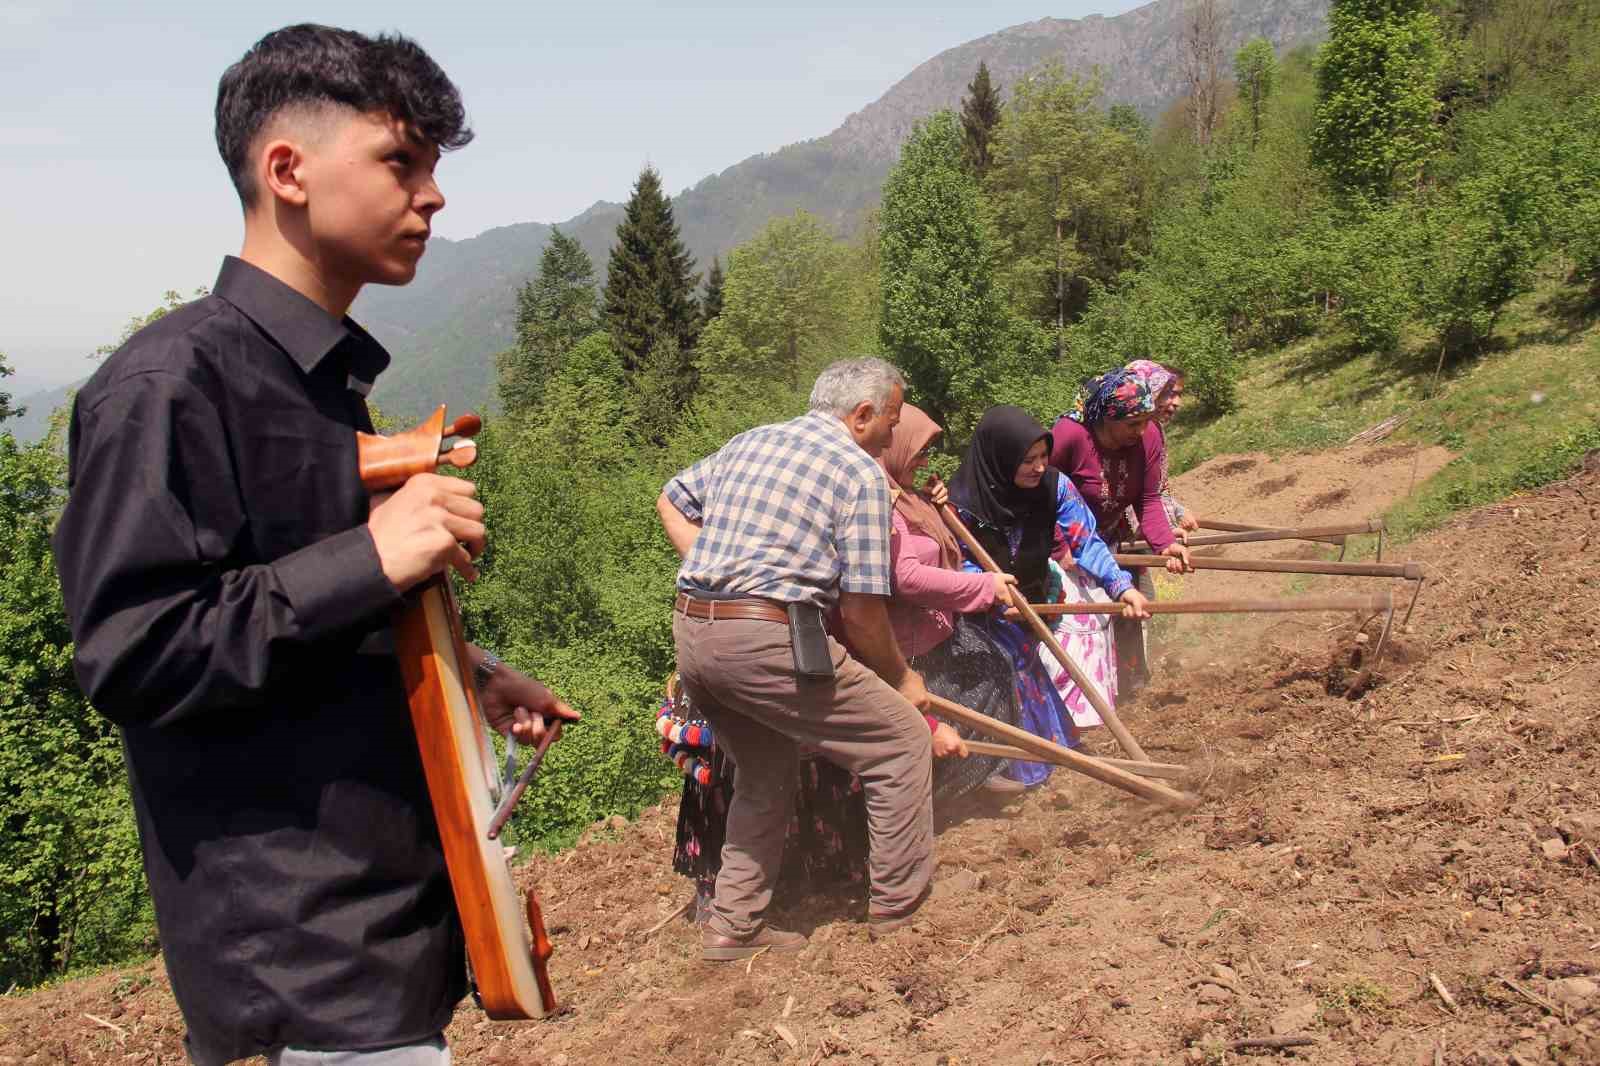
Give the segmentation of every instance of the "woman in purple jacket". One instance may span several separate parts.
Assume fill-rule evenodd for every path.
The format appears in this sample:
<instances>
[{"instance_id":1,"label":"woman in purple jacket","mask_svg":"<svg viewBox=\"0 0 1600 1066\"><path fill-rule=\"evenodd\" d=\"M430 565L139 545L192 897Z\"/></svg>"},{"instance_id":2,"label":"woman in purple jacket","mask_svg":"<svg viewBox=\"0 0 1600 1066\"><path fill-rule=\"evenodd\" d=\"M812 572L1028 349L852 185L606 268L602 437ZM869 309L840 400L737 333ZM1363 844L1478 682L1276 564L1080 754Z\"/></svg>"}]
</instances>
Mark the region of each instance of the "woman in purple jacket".
<instances>
[{"instance_id":1,"label":"woman in purple jacket","mask_svg":"<svg viewBox=\"0 0 1600 1066\"><path fill-rule=\"evenodd\" d=\"M1095 515L1100 536L1111 545L1132 537L1126 518L1129 508L1138 516L1141 534L1155 553L1167 556L1167 570L1181 574L1191 570L1188 550L1173 533L1161 494L1166 458L1164 438L1154 420L1156 399L1144 377L1120 368L1089 381L1075 410L1059 417L1051 431L1050 465L1069 478ZM1149 680L1149 671L1144 650L1142 622L1119 618L1115 624L1119 691L1126 697Z\"/></svg>"}]
</instances>

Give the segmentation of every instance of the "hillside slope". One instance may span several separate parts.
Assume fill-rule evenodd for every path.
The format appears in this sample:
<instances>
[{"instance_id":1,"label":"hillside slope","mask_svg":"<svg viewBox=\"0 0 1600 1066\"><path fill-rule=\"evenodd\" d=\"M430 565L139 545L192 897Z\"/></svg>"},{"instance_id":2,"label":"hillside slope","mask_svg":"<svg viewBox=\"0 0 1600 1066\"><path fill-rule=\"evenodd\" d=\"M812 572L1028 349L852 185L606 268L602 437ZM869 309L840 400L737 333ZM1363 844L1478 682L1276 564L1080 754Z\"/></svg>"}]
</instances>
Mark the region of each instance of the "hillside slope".
<instances>
[{"instance_id":1,"label":"hillside slope","mask_svg":"<svg viewBox=\"0 0 1600 1066\"><path fill-rule=\"evenodd\" d=\"M1227 631L1164 660L1158 681L1124 716L1154 758L1187 763L1202 804L1187 816L1156 811L1060 770L1047 788L1008 808L976 805L945 814L938 877L958 890L927 905L922 921L876 945L866 939L860 898L819 894L792 903L779 918L810 933L812 945L796 956L722 967L698 962L695 934L679 920L650 933L689 893L669 867L675 802L521 870L540 887L557 947L553 975L568 1012L534 1026L495 1025L465 1006L449 1031L459 1063L923 1063L1222 1063L1227 1041L1282 1032L1312 1037L1305 1060L1325 1064L1588 1062L1600 1061L1600 893L1600 790L1591 771L1600 750L1600 583L1591 556L1600 525L1600 461L1590 473L1458 517L1405 549L1431 576L1410 632L1400 635L1374 685L1355 703L1338 695L1352 668L1354 620L1306 616L1246 643ZM182 1027L157 962L0 1000L0 1064L179 1059ZM1217 478L1213 469L1178 486L1197 509L1222 505L1207 485L1240 487L1253 473ZM1430 973L1454 995L1456 1011L1441 1007ZM1262 520L1288 519L1264 503Z\"/></svg>"},{"instance_id":2,"label":"hillside slope","mask_svg":"<svg viewBox=\"0 0 1600 1066\"><path fill-rule=\"evenodd\" d=\"M772 218L804 209L848 234L877 203L883 181L915 123L938 109L957 106L980 61L987 62L997 82L1006 88L1047 59L1086 76L1099 69L1107 102L1128 102L1153 115L1182 94L1177 44L1184 0L1159 0L1114 18L1044 19L1008 28L945 51L923 63L828 135L749 158L699 182L673 199L685 242L702 267L755 235ZM414 415L441 401L454 407L483 405L492 392L492 357L511 342L515 291L534 271L551 227L538 222L503 226L465 241L433 241L414 284L399 290L368 287L354 312L398 357L374 395L392 413ZM1283 50L1323 34L1328 0L1219 0L1224 53L1230 55L1252 36L1264 36ZM602 201L559 226L585 248L603 275L622 205Z\"/></svg>"}]
</instances>

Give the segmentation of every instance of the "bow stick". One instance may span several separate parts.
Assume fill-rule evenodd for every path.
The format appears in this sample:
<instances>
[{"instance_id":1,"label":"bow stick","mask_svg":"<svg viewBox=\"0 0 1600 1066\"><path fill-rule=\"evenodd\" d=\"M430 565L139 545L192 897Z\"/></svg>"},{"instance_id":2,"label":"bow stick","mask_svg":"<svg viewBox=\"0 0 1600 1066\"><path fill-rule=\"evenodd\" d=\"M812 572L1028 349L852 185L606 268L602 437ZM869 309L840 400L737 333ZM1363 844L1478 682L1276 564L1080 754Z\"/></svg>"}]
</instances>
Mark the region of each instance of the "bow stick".
<instances>
[{"instance_id":1,"label":"bow stick","mask_svg":"<svg viewBox=\"0 0 1600 1066\"><path fill-rule=\"evenodd\" d=\"M1044 643L1083 693L1117 741L1122 750L1132 759L1143 761L1147 759L1145 752L1123 725L1109 701L1078 663L1069 655L1037 613L1019 594L1008 598L1037 638ZM938 507L941 517L984 569L991 573L1002 572L995 561L966 527L947 502Z\"/></svg>"}]
</instances>

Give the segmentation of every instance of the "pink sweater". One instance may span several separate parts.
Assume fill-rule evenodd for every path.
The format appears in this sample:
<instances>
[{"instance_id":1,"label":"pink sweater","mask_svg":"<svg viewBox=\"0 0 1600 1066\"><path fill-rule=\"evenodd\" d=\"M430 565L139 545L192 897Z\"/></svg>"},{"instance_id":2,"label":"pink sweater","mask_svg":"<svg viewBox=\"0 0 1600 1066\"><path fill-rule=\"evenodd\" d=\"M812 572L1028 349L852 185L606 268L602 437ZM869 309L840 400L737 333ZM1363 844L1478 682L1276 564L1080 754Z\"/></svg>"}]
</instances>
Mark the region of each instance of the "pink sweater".
<instances>
[{"instance_id":1,"label":"pink sweater","mask_svg":"<svg viewBox=\"0 0 1600 1066\"><path fill-rule=\"evenodd\" d=\"M946 569L940 566L939 546L935 540L911 529L897 510L892 516L891 551L893 570L893 594L889 606L890 621L897 641L904 655L910 657L926 653L946 640L954 632L954 614L987 610L994 602L993 580L989 575Z\"/></svg>"}]
</instances>

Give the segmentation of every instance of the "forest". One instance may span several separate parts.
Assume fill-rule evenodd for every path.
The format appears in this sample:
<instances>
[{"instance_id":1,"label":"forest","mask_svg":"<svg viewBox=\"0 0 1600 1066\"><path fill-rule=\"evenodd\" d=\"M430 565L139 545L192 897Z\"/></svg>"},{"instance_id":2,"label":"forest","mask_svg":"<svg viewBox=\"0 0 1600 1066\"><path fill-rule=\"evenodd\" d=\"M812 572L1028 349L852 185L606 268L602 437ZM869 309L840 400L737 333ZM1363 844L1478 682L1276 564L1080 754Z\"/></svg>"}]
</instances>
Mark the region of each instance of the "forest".
<instances>
[{"instance_id":1,"label":"forest","mask_svg":"<svg viewBox=\"0 0 1600 1066\"><path fill-rule=\"evenodd\" d=\"M516 298L517 342L497 357L498 409L487 421L472 477L487 508L490 538L477 583L461 588L469 638L547 682L585 715L554 749L512 826L516 839L549 850L567 846L594 821L651 805L681 777L658 751L651 722L673 659L669 620L676 560L652 506L668 477L745 428L799 414L816 371L841 356L878 353L904 370L915 401L947 428L935 469L951 469L980 413L992 403L1020 403L1048 422L1070 406L1083 378L1140 357L1182 366L1197 400L1175 432L1199 430L1240 407L1251 361L1313 337L1326 358L1449 376L1494 350L1506 305L1552 275L1579 296L1571 314L1593 314L1600 282L1600 0L1334 0L1325 44L1280 54L1264 39L1222 55L1212 2L1197 0L1182 39L1185 95L1154 120L1102 96L1097 75L1045 64L1014 85L996 85L980 64L960 110L929 115L905 144L876 211L858 232L839 234L806 213L773 219L757 237L708 265L690 260L657 173L640 173L607 263L597 264L558 230ZM0 989L153 952L154 935L117 733L79 695L48 537L65 492L64 413L46 441L24 446L0 427L0 971ZM1549 481L1600 438L1594 427L1564 437L1535 474ZM133 320L130 333L180 301Z\"/></svg>"}]
</instances>

